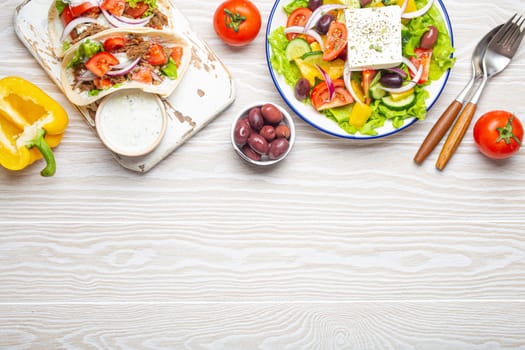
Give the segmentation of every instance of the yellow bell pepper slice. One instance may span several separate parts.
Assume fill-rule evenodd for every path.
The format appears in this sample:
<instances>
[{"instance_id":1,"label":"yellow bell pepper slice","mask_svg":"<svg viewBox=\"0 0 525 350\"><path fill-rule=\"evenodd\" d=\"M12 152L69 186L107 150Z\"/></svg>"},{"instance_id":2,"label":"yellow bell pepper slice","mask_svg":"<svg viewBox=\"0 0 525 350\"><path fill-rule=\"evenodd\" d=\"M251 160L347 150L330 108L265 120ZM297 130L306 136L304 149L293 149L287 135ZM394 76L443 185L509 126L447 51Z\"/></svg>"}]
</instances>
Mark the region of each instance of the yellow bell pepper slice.
<instances>
[{"instance_id":1,"label":"yellow bell pepper slice","mask_svg":"<svg viewBox=\"0 0 525 350\"><path fill-rule=\"evenodd\" d=\"M56 164L51 147L56 147L60 142L68 123L68 116L62 106L34 84L20 77L6 77L0 80L0 165L10 170L21 170L39 159L44 158L47 166L41 171L41 176L51 176L55 174Z\"/></svg>"},{"instance_id":2,"label":"yellow bell pepper slice","mask_svg":"<svg viewBox=\"0 0 525 350\"><path fill-rule=\"evenodd\" d=\"M368 104L356 102L353 107L351 113L350 112L349 124L359 129L359 128L363 127L372 113L372 109Z\"/></svg>"}]
</instances>

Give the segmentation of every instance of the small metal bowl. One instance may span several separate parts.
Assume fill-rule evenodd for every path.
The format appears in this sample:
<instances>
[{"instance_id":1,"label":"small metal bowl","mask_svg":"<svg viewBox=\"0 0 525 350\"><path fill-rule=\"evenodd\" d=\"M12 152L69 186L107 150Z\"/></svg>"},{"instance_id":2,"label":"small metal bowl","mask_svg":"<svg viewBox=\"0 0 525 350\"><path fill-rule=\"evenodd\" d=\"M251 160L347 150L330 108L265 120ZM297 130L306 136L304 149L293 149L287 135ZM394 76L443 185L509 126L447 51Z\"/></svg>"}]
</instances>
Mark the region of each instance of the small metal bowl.
<instances>
[{"instance_id":1,"label":"small metal bowl","mask_svg":"<svg viewBox=\"0 0 525 350\"><path fill-rule=\"evenodd\" d=\"M283 107L271 102L258 102L245 107L234 119L231 128L230 136L232 145L235 150L240 157L247 162L253 165L260 166L266 166L273 165L285 159L292 149L295 142L295 128L293 120L290 114ZM239 121L244 118L247 118L251 109L255 107L261 107L266 104L270 104L276 107L281 113L283 117L281 123L289 127L291 137L287 138L289 144L288 148L281 156L276 159L270 159L267 154L262 154L260 160L255 160L246 155L242 150L243 146L249 147L247 143L243 144L238 144L235 140L235 129Z\"/></svg>"},{"instance_id":2,"label":"small metal bowl","mask_svg":"<svg viewBox=\"0 0 525 350\"><path fill-rule=\"evenodd\" d=\"M98 135L107 148L120 155L130 157L139 157L149 154L158 146L165 134L167 125L167 117L164 105L158 95L135 89L127 89L108 95L97 108L95 122Z\"/></svg>"}]
</instances>

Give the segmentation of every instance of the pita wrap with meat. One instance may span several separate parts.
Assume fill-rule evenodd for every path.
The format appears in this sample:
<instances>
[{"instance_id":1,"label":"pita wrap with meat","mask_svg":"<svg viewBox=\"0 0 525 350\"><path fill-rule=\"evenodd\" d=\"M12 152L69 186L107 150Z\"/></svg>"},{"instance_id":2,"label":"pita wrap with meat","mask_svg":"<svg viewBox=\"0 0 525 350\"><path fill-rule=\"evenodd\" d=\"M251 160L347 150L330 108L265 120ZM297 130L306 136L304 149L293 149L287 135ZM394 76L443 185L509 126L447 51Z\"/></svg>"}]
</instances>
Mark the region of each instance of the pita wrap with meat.
<instances>
[{"instance_id":1,"label":"pita wrap with meat","mask_svg":"<svg viewBox=\"0 0 525 350\"><path fill-rule=\"evenodd\" d=\"M163 30L175 30L170 2L166 0L148 0L144 1L130 0L90 0L86 1L78 0L59 0L53 1L48 13L48 34L50 38L53 51L58 58L62 57L69 47L86 38L107 29L119 28L122 30L142 27Z\"/></svg>"},{"instance_id":2,"label":"pita wrap with meat","mask_svg":"<svg viewBox=\"0 0 525 350\"><path fill-rule=\"evenodd\" d=\"M165 97L169 96L175 89L180 82L189 66L191 58L191 44L179 33L144 28L132 29L110 29L81 40L66 52L62 61L61 83L64 93L71 102L80 106L90 104L111 93L125 89L138 89Z\"/></svg>"}]
</instances>

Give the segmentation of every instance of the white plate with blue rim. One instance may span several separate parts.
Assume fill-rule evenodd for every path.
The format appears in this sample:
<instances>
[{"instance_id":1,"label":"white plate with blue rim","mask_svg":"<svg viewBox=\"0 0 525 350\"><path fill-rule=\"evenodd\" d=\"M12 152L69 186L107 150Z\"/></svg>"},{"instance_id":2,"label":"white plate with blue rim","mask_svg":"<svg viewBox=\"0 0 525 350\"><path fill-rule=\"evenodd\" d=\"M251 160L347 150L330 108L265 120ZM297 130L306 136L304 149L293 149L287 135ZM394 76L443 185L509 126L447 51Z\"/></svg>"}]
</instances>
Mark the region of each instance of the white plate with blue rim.
<instances>
[{"instance_id":1,"label":"white plate with blue rim","mask_svg":"<svg viewBox=\"0 0 525 350\"><path fill-rule=\"evenodd\" d=\"M401 127L395 128L389 120L386 120L384 125L376 129L377 135L350 134L339 126L336 122L330 119L323 114L318 112L309 104L297 100L294 95L294 89L286 83L283 77L274 70L270 62L270 58L272 53L268 40L269 35L276 29L281 26L286 26L287 16L283 8L292 0L277 0L274 5L269 16L266 34L266 54L267 64L273 81L280 95L290 108L302 119L313 127L327 134L337 137L349 139L367 140L381 138L398 133L408 128L418 120L416 117L407 118ZM426 101L427 113L436 102L444 89L450 74L450 70L447 70L439 80L433 81L430 85L426 86L429 96ZM434 3L437 7L447 27L452 47L454 45L452 28L449 16L442 0L435 0Z\"/></svg>"}]
</instances>

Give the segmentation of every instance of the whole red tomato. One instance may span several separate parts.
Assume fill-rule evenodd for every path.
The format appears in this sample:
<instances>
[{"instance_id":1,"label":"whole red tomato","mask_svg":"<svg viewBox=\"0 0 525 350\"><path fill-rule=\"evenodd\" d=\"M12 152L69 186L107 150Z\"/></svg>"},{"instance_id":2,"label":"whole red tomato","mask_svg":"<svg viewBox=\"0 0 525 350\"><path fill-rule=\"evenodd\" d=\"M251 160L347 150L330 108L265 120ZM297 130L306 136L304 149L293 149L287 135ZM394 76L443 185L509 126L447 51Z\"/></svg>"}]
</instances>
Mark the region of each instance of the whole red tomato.
<instances>
[{"instance_id":1,"label":"whole red tomato","mask_svg":"<svg viewBox=\"0 0 525 350\"><path fill-rule=\"evenodd\" d=\"M255 39L261 27L261 16L259 11L255 5L250 1L246 0L227 0L220 5L216 10L214 16L214 29L221 40L232 46L242 46L247 44Z\"/></svg>"},{"instance_id":2,"label":"whole red tomato","mask_svg":"<svg viewBox=\"0 0 525 350\"><path fill-rule=\"evenodd\" d=\"M475 124L473 132L475 143L483 154L490 158L497 159L503 159L509 157L518 151L522 143L524 131L521 123L515 115L505 111L498 110L488 112L481 116Z\"/></svg>"}]
</instances>

